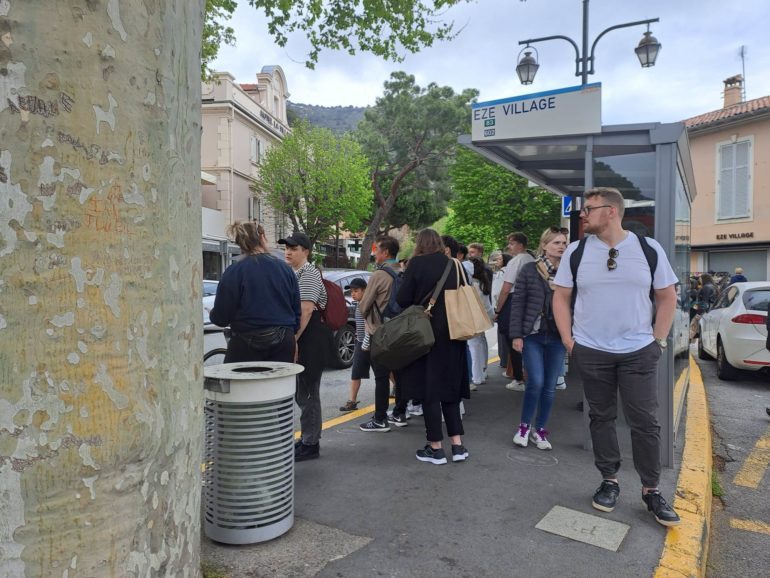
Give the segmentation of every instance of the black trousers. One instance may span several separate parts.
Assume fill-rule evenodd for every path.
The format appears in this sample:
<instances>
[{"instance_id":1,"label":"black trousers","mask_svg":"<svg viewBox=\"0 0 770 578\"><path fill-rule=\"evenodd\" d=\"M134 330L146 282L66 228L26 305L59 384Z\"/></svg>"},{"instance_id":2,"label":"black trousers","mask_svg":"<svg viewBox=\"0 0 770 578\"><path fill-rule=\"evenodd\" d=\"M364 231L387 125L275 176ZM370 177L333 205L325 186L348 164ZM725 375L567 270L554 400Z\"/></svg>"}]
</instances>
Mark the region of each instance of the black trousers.
<instances>
[{"instance_id":1,"label":"black trousers","mask_svg":"<svg viewBox=\"0 0 770 578\"><path fill-rule=\"evenodd\" d=\"M464 434L463 426L460 411L460 402L443 403L437 400L430 402L423 402L423 414L426 430L426 437L429 442L439 442L443 440L442 413L445 421L447 433L449 437Z\"/></svg>"},{"instance_id":2,"label":"black trousers","mask_svg":"<svg viewBox=\"0 0 770 578\"><path fill-rule=\"evenodd\" d=\"M379 422L383 423L387 423L387 412L389 405L390 382L389 380L390 370L384 366L377 363L372 359L371 366L374 374L375 384L375 408L374 419ZM398 383L397 377L395 386L396 396L395 406L393 412L396 414L405 415L408 400L404 398L401 388Z\"/></svg>"},{"instance_id":3,"label":"black trousers","mask_svg":"<svg viewBox=\"0 0 770 578\"><path fill-rule=\"evenodd\" d=\"M660 428L657 418L658 403L657 392L657 367L661 352L660 347L654 342L640 350L628 353L610 353L575 344L572 354L583 381L585 395L589 405L590 429L596 466L605 478L614 477L621 465L621 455L616 434L617 397L620 392L624 413L631 432L633 462L644 487L652 488L657 487L660 475Z\"/></svg>"}]
</instances>

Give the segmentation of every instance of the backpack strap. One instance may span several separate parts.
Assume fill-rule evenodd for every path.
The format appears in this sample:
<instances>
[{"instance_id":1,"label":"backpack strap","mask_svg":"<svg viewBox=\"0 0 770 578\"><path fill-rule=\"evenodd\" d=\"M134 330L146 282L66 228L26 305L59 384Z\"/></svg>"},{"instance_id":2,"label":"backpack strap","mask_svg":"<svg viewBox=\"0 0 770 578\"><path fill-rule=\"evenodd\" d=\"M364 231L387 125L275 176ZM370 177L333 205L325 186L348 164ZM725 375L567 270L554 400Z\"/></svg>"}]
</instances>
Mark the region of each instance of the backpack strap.
<instances>
[{"instance_id":1,"label":"backpack strap","mask_svg":"<svg viewBox=\"0 0 770 578\"><path fill-rule=\"evenodd\" d=\"M658 254L656 250L648 244L645 236L635 233L638 239L648 264L651 276L650 295L650 299L653 303L655 302L654 281L654 277L658 262Z\"/></svg>"},{"instance_id":2,"label":"backpack strap","mask_svg":"<svg viewBox=\"0 0 770 578\"><path fill-rule=\"evenodd\" d=\"M378 269L379 270L387 272L391 277L394 284L398 274L389 267L385 266ZM383 314L376 302L374 299L373 305L382 323L385 321ZM392 291L392 285L391 288Z\"/></svg>"},{"instance_id":3,"label":"backpack strap","mask_svg":"<svg viewBox=\"0 0 770 578\"><path fill-rule=\"evenodd\" d=\"M570 256L570 267L573 281L573 285L571 299L571 309L574 311L577 295L578 288L577 281L577 274L578 268L583 256L587 239L585 236L584 238L580 240L575 250Z\"/></svg>"}]
</instances>

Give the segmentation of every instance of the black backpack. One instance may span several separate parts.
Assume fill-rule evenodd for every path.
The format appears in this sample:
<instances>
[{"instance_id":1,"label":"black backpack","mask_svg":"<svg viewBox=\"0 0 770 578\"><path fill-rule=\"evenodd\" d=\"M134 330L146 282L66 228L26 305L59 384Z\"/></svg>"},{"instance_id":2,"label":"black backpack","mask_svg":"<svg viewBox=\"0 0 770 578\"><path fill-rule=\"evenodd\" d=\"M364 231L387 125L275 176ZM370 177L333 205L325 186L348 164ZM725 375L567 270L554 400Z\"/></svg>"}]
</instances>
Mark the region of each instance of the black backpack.
<instances>
[{"instance_id":1,"label":"black backpack","mask_svg":"<svg viewBox=\"0 0 770 578\"><path fill-rule=\"evenodd\" d=\"M403 273L397 273L389 267L386 266L379 269L389 274L392 278L392 284L388 302L384 310L380 311L375 302L374 304L382 322L383 321L393 318L400 314L404 309L398 304L396 299L403 277Z\"/></svg>"},{"instance_id":2,"label":"black backpack","mask_svg":"<svg viewBox=\"0 0 770 578\"><path fill-rule=\"evenodd\" d=\"M655 303L654 276L658 261L658 254L656 250L648 244L645 236L634 233L638 238L649 267L651 275L651 281L649 295L651 301L653 305L653 324L655 317ZM585 237L579 241L579 243L577 247L570 257L570 265L573 281L573 285L571 305L573 312L576 300L578 288L577 281L577 274L578 268L583 256L587 239Z\"/></svg>"}]
</instances>

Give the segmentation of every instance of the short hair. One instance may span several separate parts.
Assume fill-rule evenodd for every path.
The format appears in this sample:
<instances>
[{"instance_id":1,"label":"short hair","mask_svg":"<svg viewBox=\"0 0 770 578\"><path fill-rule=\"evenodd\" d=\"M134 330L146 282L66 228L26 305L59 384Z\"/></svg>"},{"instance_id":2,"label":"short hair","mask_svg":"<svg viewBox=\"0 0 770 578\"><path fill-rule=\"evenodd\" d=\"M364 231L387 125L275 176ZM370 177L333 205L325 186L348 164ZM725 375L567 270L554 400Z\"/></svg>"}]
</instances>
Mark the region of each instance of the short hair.
<instances>
[{"instance_id":1,"label":"short hair","mask_svg":"<svg viewBox=\"0 0 770 578\"><path fill-rule=\"evenodd\" d=\"M460 246L458 241L454 237L447 235L441 236L441 240L444 246L449 249L450 255L451 257L455 258L459 252Z\"/></svg>"},{"instance_id":2,"label":"short hair","mask_svg":"<svg viewBox=\"0 0 770 578\"><path fill-rule=\"evenodd\" d=\"M736 267L735 270L735 274L743 274L743 268L741 267Z\"/></svg>"},{"instance_id":3,"label":"short hair","mask_svg":"<svg viewBox=\"0 0 770 578\"><path fill-rule=\"evenodd\" d=\"M517 242L521 244L526 248L528 244L528 238L524 233L520 232L514 232L507 235L507 239L509 243L513 242Z\"/></svg>"},{"instance_id":4,"label":"short hair","mask_svg":"<svg viewBox=\"0 0 770 578\"><path fill-rule=\"evenodd\" d=\"M239 247L243 253L252 254L256 252L260 249L264 250L264 245L262 241L262 236L266 234L261 224L254 221L236 221L228 227L227 231L228 235Z\"/></svg>"},{"instance_id":5,"label":"short hair","mask_svg":"<svg viewBox=\"0 0 770 578\"><path fill-rule=\"evenodd\" d=\"M483 256L484 252L484 245L481 243L474 242L469 245L469 249L474 249L478 251L481 256Z\"/></svg>"},{"instance_id":6,"label":"short hair","mask_svg":"<svg viewBox=\"0 0 770 578\"><path fill-rule=\"evenodd\" d=\"M617 209L619 217L623 217L625 208L624 199L622 195L618 189L610 187L596 187L591 189L590 189L584 193L584 199L587 200L592 198L599 197L607 204L611 205Z\"/></svg>"},{"instance_id":7,"label":"short hair","mask_svg":"<svg viewBox=\"0 0 770 578\"><path fill-rule=\"evenodd\" d=\"M444 249L444 245L441 238L435 230L427 228L418 232L415 239L415 247L413 252L413 256L426 255L436 253L443 253Z\"/></svg>"},{"instance_id":8,"label":"short hair","mask_svg":"<svg viewBox=\"0 0 770 578\"><path fill-rule=\"evenodd\" d=\"M458 252L459 253L464 254L462 255L467 256L468 252L468 248L465 244L459 243Z\"/></svg>"},{"instance_id":9,"label":"short hair","mask_svg":"<svg viewBox=\"0 0 770 578\"><path fill-rule=\"evenodd\" d=\"M398 254L400 247L398 240L393 237L386 235L377 238L375 241L379 248L387 250L387 251L392 258L395 258Z\"/></svg>"},{"instance_id":10,"label":"short hair","mask_svg":"<svg viewBox=\"0 0 770 578\"><path fill-rule=\"evenodd\" d=\"M547 227L541 235L538 248L538 254L541 255L545 254L545 246L558 236L566 236L562 231L560 227Z\"/></svg>"}]
</instances>

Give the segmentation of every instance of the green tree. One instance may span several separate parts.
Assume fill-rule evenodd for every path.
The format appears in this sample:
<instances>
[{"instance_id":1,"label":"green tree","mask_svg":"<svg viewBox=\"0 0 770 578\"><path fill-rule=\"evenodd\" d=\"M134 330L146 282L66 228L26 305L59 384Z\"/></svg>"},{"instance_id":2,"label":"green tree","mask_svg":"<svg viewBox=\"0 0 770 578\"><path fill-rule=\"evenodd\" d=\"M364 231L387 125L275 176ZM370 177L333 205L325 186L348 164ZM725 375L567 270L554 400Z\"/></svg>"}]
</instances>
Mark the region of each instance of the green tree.
<instances>
[{"instance_id":1,"label":"green tree","mask_svg":"<svg viewBox=\"0 0 770 578\"><path fill-rule=\"evenodd\" d=\"M251 6L264 12L267 18L268 32L279 46L286 46L290 33L301 32L309 39L311 46L305 65L313 69L322 49L342 50L352 55L362 51L370 52L389 60L402 61L405 52L416 52L438 41L451 39L457 35L453 22L442 22L442 15L452 6L470 0L364 0L335 0L331 2L323 0L247 0ZM237 5L237 0L207 0L202 55L202 67L204 78L209 75L209 65L216 57L221 43L233 44L233 30L223 23L230 19Z\"/></svg>"},{"instance_id":2,"label":"green tree","mask_svg":"<svg viewBox=\"0 0 770 578\"><path fill-rule=\"evenodd\" d=\"M287 137L279 144L269 149L260 164L259 174L253 186L255 191L264 195L273 206L281 208L292 222L294 229L304 231L313 242L331 237L337 225L350 230L360 230L363 220L371 211L372 193L369 183L369 164L358 143L348 136L336 137L330 130L311 126L305 122L298 122Z\"/></svg>"},{"instance_id":3,"label":"green tree","mask_svg":"<svg viewBox=\"0 0 770 578\"><path fill-rule=\"evenodd\" d=\"M489 250L505 247L507 234L517 230L523 232L535 243L547 226L558 226L560 220L561 202L558 196L542 188L528 187L527 180L503 167L492 163L470 150L461 147L457 153L456 162L449 168L454 195L450 205L451 211L445 231L466 243L482 241Z\"/></svg>"},{"instance_id":4,"label":"green tree","mask_svg":"<svg viewBox=\"0 0 770 578\"><path fill-rule=\"evenodd\" d=\"M470 121L470 104L477 97L478 92L469 88L458 94L449 87L442 87L432 83L423 88L415 84L414 76L395 71L384 85L384 95L378 98L375 105L367 110L355 134L372 164L371 182L374 193L374 210L363 241L362 255L369 254L373 240L383 230L406 224L415 227L427 225L441 216L450 191L448 184L447 170L453 160L458 133L467 129Z\"/></svg>"}]
</instances>

